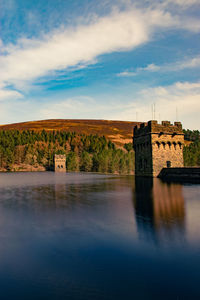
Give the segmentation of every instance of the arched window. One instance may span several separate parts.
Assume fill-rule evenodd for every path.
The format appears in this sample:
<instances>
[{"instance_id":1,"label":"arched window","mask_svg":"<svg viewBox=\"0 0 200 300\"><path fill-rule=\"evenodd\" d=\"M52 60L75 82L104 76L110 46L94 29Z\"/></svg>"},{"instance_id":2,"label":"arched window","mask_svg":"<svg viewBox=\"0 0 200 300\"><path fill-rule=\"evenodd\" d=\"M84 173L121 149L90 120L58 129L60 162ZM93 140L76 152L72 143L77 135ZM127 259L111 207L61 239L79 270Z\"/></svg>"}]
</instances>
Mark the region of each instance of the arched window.
<instances>
[{"instance_id":1,"label":"arched window","mask_svg":"<svg viewBox=\"0 0 200 300\"><path fill-rule=\"evenodd\" d=\"M171 161L167 161L166 164L168 169L169 168L171 167Z\"/></svg>"},{"instance_id":2,"label":"arched window","mask_svg":"<svg viewBox=\"0 0 200 300\"><path fill-rule=\"evenodd\" d=\"M171 142L167 142L167 144L169 148L170 150L171 148Z\"/></svg>"},{"instance_id":3,"label":"arched window","mask_svg":"<svg viewBox=\"0 0 200 300\"><path fill-rule=\"evenodd\" d=\"M173 142L174 149L176 149L176 144L177 143Z\"/></svg>"},{"instance_id":4,"label":"arched window","mask_svg":"<svg viewBox=\"0 0 200 300\"><path fill-rule=\"evenodd\" d=\"M179 148L182 149L182 143L180 142L178 142Z\"/></svg>"},{"instance_id":5,"label":"arched window","mask_svg":"<svg viewBox=\"0 0 200 300\"><path fill-rule=\"evenodd\" d=\"M166 145L165 142L160 143L162 144L163 148L164 150Z\"/></svg>"},{"instance_id":6,"label":"arched window","mask_svg":"<svg viewBox=\"0 0 200 300\"><path fill-rule=\"evenodd\" d=\"M160 147L160 144L157 140L156 144L159 150Z\"/></svg>"}]
</instances>

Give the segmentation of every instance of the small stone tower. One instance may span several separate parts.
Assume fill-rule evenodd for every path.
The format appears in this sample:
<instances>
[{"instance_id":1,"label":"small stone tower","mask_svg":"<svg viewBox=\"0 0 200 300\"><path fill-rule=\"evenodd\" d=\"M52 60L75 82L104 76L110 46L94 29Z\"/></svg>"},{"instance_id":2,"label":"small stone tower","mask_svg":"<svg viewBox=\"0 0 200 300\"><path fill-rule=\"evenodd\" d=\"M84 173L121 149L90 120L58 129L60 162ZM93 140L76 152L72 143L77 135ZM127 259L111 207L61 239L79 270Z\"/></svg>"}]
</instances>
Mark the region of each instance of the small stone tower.
<instances>
[{"instance_id":1,"label":"small stone tower","mask_svg":"<svg viewBox=\"0 0 200 300\"><path fill-rule=\"evenodd\" d=\"M178 167L183 167L183 157L184 135L182 129L182 124L179 122L175 122L173 126L169 121L164 121L160 124L157 123L157 121L149 121L147 124L143 123L138 127L137 124L134 128L133 144L135 152L135 176L152 176L157 177L163 168Z\"/></svg>"},{"instance_id":2,"label":"small stone tower","mask_svg":"<svg viewBox=\"0 0 200 300\"><path fill-rule=\"evenodd\" d=\"M54 168L55 172L66 172L66 156L64 155L55 155L54 160Z\"/></svg>"}]
</instances>

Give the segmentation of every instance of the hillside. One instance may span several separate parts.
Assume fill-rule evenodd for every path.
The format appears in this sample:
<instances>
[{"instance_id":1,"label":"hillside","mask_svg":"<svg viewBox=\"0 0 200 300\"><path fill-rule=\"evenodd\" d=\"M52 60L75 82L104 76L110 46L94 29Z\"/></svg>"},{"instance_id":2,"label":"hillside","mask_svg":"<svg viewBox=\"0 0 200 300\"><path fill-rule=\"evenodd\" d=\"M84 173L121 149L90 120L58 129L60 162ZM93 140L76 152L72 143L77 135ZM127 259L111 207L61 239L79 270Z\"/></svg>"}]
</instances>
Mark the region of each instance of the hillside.
<instances>
[{"instance_id":1,"label":"hillside","mask_svg":"<svg viewBox=\"0 0 200 300\"><path fill-rule=\"evenodd\" d=\"M0 130L0 171L37 171L54 170L54 160L55 154L63 154L66 158L66 167L67 171L79 171L124 174L132 174L134 171L134 153L132 147L129 150L121 149L103 136L95 135L92 134L88 135L81 133L57 130L19 130L14 129L10 130Z\"/></svg>"},{"instance_id":2,"label":"hillside","mask_svg":"<svg viewBox=\"0 0 200 300\"><path fill-rule=\"evenodd\" d=\"M128 143L132 142L133 128L134 125L140 124L140 122L119 121L101 120L94 120L60 119L51 119L49 120L33 121L27 122L10 124L6 125L2 125L0 128L2 130L10 130L15 129L20 130L32 130L39 131L43 130L43 129L47 131L58 130L71 132L75 132L79 134L83 133L87 135L93 134L92 135L98 134L97 135L104 136L119 146Z\"/></svg>"}]
</instances>

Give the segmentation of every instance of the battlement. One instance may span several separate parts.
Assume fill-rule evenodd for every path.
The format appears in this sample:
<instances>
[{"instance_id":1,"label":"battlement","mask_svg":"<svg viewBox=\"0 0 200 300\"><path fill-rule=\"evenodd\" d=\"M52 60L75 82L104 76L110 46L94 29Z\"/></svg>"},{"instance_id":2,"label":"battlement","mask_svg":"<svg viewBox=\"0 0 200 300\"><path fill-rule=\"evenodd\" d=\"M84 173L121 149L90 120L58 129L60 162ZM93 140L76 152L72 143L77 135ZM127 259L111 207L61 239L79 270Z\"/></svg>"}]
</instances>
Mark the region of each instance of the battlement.
<instances>
[{"instance_id":1,"label":"battlement","mask_svg":"<svg viewBox=\"0 0 200 300\"><path fill-rule=\"evenodd\" d=\"M64 155L59 154L55 154L54 159L57 160L64 160L62 159L66 160L66 156Z\"/></svg>"},{"instance_id":2,"label":"battlement","mask_svg":"<svg viewBox=\"0 0 200 300\"><path fill-rule=\"evenodd\" d=\"M155 133L162 135L162 134L181 135L179 134L183 135L182 125L181 122L174 122L174 124L171 124L170 121L162 121L160 125L156 120L152 120L147 123L142 123L138 126L137 124L134 128L134 137L140 136L148 134Z\"/></svg>"}]
</instances>

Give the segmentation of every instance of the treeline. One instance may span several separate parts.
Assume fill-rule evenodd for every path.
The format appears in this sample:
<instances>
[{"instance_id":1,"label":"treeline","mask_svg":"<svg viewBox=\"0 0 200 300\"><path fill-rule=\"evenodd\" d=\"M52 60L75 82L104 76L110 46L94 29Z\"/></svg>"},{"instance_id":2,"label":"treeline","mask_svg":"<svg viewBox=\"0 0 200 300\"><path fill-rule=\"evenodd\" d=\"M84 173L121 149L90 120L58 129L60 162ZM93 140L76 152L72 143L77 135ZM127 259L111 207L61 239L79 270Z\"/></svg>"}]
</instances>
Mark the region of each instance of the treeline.
<instances>
[{"instance_id":1,"label":"treeline","mask_svg":"<svg viewBox=\"0 0 200 300\"><path fill-rule=\"evenodd\" d=\"M188 141L196 142L200 141L200 131L198 130L193 130L193 131L188 129L187 130L183 130L184 134L184 139Z\"/></svg>"},{"instance_id":2,"label":"treeline","mask_svg":"<svg viewBox=\"0 0 200 300\"><path fill-rule=\"evenodd\" d=\"M189 146L185 146L183 150L184 161L184 165L187 166L200 166L200 132L197 130L193 130L186 129L188 130L183 130L184 132L184 139L192 142Z\"/></svg>"},{"instance_id":3,"label":"treeline","mask_svg":"<svg viewBox=\"0 0 200 300\"><path fill-rule=\"evenodd\" d=\"M185 146L183 150L184 160L184 165L187 166L200 166L200 141L195 141L197 142L192 143L188 146Z\"/></svg>"},{"instance_id":4,"label":"treeline","mask_svg":"<svg viewBox=\"0 0 200 300\"><path fill-rule=\"evenodd\" d=\"M35 167L42 166L49 170L53 168L54 164L54 154L66 154L66 166L68 171L87 171L114 173L131 173L134 169L134 155L133 151L128 151L120 149L116 149L115 144L109 141L103 136L79 134L74 132L56 131L34 131L2 130L0 133L0 169L12 170L16 166L24 164L30 165Z\"/></svg>"}]
</instances>

